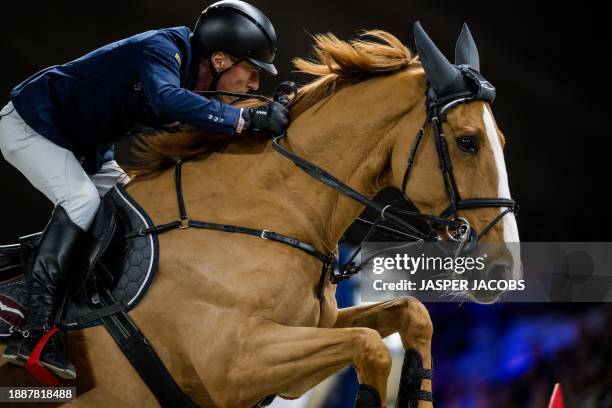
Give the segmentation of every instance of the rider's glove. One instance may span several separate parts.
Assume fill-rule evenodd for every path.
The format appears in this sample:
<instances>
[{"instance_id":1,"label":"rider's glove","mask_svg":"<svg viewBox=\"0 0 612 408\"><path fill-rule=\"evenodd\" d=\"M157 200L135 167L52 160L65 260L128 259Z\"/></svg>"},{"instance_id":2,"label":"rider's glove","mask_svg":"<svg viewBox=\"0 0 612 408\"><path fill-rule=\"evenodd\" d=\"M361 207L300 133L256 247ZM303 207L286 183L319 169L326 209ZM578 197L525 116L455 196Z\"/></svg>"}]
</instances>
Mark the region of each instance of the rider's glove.
<instances>
[{"instance_id":1,"label":"rider's glove","mask_svg":"<svg viewBox=\"0 0 612 408\"><path fill-rule=\"evenodd\" d=\"M273 136L279 136L285 131L289 124L290 120L290 114L288 108L277 102L271 102L256 108L243 108L240 119L235 132L239 133L244 129L269 133Z\"/></svg>"}]
</instances>

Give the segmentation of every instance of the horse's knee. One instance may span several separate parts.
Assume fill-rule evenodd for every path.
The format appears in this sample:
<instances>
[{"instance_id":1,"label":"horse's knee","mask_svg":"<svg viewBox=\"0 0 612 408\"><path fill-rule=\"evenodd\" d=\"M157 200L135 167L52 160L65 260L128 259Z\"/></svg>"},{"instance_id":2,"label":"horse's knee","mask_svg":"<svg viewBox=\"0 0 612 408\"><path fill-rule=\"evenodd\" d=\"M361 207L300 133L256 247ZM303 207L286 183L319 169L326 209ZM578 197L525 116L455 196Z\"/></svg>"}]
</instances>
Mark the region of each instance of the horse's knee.
<instances>
[{"instance_id":1,"label":"horse's knee","mask_svg":"<svg viewBox=\"0 0 612 408\"><path fill-rule=\"evenodd\" d=\"M359 328L353 342L352 346L355 353L355 362L359 365L371 367L373 366L384 372L388 375L391 369L392 359L390 353L378 332L368 328Z\"/></svg>"},{"instance_id":2,"label":"horse's knee","mask_svg":"<svg viewBox=\"0 0 612 408\"><path fill-rule=\"evenodd\" d=\"M400 313L401 331L405 333L416 340L422 339L425 340L429 340L433 334L433 324L429 313L425 306L417 299L410 297L404 297L397 300L401 302Z\"/></svg>"}]
</instances>

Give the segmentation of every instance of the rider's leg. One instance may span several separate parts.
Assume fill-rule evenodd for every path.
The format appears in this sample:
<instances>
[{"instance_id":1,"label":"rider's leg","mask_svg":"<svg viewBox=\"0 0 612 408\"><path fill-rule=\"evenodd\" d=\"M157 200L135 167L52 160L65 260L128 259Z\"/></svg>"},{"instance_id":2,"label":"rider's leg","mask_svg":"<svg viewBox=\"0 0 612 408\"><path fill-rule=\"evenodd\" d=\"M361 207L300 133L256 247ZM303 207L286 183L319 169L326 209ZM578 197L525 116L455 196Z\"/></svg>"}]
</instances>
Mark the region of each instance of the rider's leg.
<instances>
[{"instance_id":1,"label":"rider's leg","mask_svg":"<svg viewBox=\"0 0 612 408\"><path fill-rule=\"evenodd\" d=\"M7 348L3 356L9 361L20 365L25 363L40 338L56 324L56 315L63 296L74 271L78 269L85 235L85 231L71 221L62 206L57 206L54 210L51 220L47 226L35 251L31 270L26 271L26 280L28 284L28 292L25 303L27 313L19 329L12 334L8 341ZM63 337L60 333L53 335L44 348L40 358L41 363L60 376L66 378L75 378L76 372L73 366L64 355Z\"/></svg>"},{"instance_id":2,"label":"rider's leg","mask_svg":"<svg viewBox=\"0 0 612 408\"><path fill-rule=\"evenodd\" d=\"M111 160L104 163L97 173L95 175L89 176L98 190L100 196L103 196L117 184L126 185L131 179L118 164L115 160Z\"/></svg>"},{"instance_id":3,"label":"rider's leg","mask_svg":"<svg viewBox=\"0 0 612 408\"><path fill-rule=\"evenodd\" d=\"M26 330L22 333L16 331L10 338L4 356L11 362L22 364L29 355L33 346L49 327L55 323L55 316L71 274L79 269L79 263L83 256L79 246L86 243L86 231L91 224L99 206L100 198L96 188L75 157L73 153L56 145L40 135L25 123L16 111L4 108L0 121L0 149L5 159L20 171L33 185L55 204L55 208L51 220L47 226L34 256L31 270L27 271L29 292L26 301L28 313L21 328ZM63 356L63 347L60 335L54 335L42 351L41 362L61 376L72 379L76 375L73 365Z\"/></svg>"},{"instance_id":4,"label":"rider's leg","mask_svg":"<svg viewBox=\"0 0 612 408\"><path fill-rule=\"evenodd\" d=\"M5 159L22 173L35 188L41 192L56 206L60 205L65 209L72 221L84 230L88 229L93 220L100 202L100 198L97 189L72 152L57 145L40 135L23 120L16 110L6 109L13 105L9 103L1 112L10 112L0 118L0 149Z\"/></svg>"}]
</instances>

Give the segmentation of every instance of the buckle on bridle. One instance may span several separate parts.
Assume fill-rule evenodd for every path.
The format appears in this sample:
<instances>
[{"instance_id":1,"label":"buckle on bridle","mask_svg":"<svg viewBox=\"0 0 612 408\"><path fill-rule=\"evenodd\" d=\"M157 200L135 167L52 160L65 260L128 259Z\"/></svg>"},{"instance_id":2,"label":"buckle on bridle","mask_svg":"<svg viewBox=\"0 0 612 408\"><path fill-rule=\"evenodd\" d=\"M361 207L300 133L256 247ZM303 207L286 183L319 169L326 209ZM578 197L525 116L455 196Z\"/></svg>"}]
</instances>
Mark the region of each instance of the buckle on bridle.
<instances>
[{"instance_id":1,"label":"buckle on bridle","mask_svg":"<svg viewBox=\"0 0 612 408\"><path fill-rule=\"evenodd\" d=\"M391 205L387 205L381 210L380 215L380 219L383 221L385 221L385 212L388 208L392 207Z\"/></svg>"},{"instance_id":2,"label":"buckle on bridle","mask_svg":"<svg viewBox=\"0 0 612 408\"><path fill-rule=\"evenodd\" d=\"M190 227L190 223L191 219L190 217L185 215L186 216L181 216L178 221L179 221L179 229L186 229Z\"/></svg>"},{"instance_id":3,"label":"buckle on bridle","mask_svg":"<svg viewBox=\"0 0 612 408\"><path fill-rule=\"evenodd\" d=\"M458 217L455 221L460 221L462 222L455 230L451 231L450 229L451 225L450 224L446 226L446 231L448 236L451 241L462 243L466 241L469 237L471 232L471 226L468 220L462 217Z\"/></svg>"}]
</instances>

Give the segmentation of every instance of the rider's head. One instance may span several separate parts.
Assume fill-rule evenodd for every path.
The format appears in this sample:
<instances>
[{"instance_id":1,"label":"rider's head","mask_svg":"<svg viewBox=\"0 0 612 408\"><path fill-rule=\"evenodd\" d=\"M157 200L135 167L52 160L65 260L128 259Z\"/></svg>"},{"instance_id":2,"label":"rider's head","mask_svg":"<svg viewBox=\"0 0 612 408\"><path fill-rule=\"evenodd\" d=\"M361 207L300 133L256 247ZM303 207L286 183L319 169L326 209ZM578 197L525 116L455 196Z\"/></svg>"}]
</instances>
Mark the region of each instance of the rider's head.
<instances>
[{"instance_id":1,"label":"rider's head","mask_svg":"<svg viewBox=\"0 0 612 408\"><path fill-rule=\"evenodd\" d=\"M270 21L261 11L247 3L239 0L222 0L207 7L201 14L196 24L192 38L193 49L200 59L200 76L198 80L198 84L208 83L207 88L211 90L223 90L233 92L246 92L257 89L259 85L259 70L262 69L276 76L277 71L273 63L276 51L276 34Z\"/></svg>"}]
</instances>

